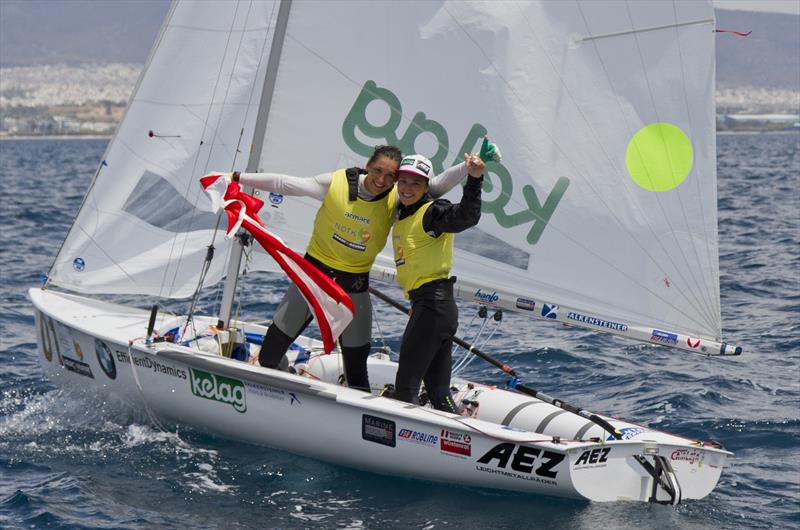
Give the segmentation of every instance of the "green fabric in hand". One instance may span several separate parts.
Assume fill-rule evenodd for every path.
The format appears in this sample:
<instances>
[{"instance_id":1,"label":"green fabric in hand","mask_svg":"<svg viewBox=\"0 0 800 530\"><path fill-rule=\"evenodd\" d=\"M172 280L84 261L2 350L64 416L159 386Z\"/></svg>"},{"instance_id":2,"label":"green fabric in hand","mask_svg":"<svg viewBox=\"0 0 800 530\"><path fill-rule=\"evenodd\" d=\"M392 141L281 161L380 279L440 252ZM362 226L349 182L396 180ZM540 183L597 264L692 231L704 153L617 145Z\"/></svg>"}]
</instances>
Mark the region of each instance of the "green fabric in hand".
<instances>
[{"instance_id":1,"label":"green fabric in hand","mask_svg":"<svg viewBox=\"0 0 800 530\"><path fill-rule=\"evenodd\" d=\"M494 144L489 142L488 137L485 137L483 141L479 155L481 159L485 162L494 161L498 162L501 160L502 156L498 147Z\"/></svg>"}]
</instances>

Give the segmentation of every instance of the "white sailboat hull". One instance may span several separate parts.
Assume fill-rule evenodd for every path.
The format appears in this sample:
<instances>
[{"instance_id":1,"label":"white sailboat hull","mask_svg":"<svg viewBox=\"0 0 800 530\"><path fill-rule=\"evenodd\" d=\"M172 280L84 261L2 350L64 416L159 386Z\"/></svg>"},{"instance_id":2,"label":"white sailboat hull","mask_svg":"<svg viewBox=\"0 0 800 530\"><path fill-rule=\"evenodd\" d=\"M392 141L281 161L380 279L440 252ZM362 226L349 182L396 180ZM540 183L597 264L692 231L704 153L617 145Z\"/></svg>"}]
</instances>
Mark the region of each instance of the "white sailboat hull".
<instances>
[{"instance_id":1,"label":"white sailboat hull","mask_svg":"<svg viewBox=\"0 0 800 530\"><path fill-rule=\"evenodd\" d=\"M606 417L624 435L622 440L606 440L608 434L585 418L564 411L532 397L458 380L457 403L471 402L472 417L454 415L356 391L336 384L339 362L335 355L313 358L301 376L264 368L171 343L128 343L144 334L148 316L146 311L55 292L32 289L28 293L34 304L40 361L47 377L59 386L112 395L163 419L259 445L272 447L363 470L455 484L602 501L628 500L670 502L706 497L716 485L729 453L717 447ZM392 381L396 365L385 359L370 358L370 379L375 386ZM245 327L245 331L265 332L263 327ZM657 482L646 467L656 470Z\"/></svg>"}]
</instances>

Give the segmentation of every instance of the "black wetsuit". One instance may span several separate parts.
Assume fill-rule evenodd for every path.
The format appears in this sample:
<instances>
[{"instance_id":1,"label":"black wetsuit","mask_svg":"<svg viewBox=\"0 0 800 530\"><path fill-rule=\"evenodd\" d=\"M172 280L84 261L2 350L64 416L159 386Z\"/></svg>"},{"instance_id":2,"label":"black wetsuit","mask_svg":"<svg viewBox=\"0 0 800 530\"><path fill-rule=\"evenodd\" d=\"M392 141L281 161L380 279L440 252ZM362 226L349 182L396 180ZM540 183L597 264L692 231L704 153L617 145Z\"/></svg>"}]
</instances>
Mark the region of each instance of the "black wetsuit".
<instances>
[{"instance_id":1,"label":"black wetsuit","mask_svg":"<svg viewBox=\"0 0 800 530\"><path fill-rule=\"evenodd\" d=\"M409 292L412 311L402 339L399 365L395 383L395 399L418 404L420 383L424 382L429 399L435 408L456 413L450 390L452 339L458 328L458 312L453 293L454 278L430 281ZM444 199L436 200L424 213L423 228L430 236L437 237L444 233L457 233L476 225L480 218L482 179L468 178L463 190L463 196L460 204L453 204ZM432 200L426 196L415 204L408 206L399 205L398 219L403 219L412 215L422 206Z\"/></svg>"}]
</instances>

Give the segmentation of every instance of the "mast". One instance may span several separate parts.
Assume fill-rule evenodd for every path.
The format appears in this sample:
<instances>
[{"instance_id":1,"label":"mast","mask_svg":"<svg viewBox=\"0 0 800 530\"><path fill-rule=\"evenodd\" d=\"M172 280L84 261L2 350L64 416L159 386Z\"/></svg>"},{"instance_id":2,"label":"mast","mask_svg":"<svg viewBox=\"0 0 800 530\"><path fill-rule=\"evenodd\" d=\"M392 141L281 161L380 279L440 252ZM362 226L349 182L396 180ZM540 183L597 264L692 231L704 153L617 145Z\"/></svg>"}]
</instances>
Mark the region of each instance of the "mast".
<instances>
[{"instance_id":1,"label":"mast","mask_svg":"<svg viewBox=\"0 0 800 530\"><path fill-rule=\"evenodd\" d=\"M292 0L282 0L279 9L262 92L248 161L245 172L253 172L257 171L262 149L281 56ZM237 238L231 250L220 309L218 327L223 330L228 327L232 311L238 276L243 251L241 239ZM243 187L245 193L252 193L252 187Z\"/></svg>"}]
</instances>

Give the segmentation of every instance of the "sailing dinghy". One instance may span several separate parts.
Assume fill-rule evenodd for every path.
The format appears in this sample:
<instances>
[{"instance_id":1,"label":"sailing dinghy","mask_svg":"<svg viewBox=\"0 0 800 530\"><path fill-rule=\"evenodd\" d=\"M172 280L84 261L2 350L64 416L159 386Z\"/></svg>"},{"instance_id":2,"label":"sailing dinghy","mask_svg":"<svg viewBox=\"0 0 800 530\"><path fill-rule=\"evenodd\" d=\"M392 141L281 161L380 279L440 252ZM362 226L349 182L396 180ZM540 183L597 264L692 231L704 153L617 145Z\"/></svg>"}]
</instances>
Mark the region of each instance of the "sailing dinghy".
<instances>
[{"instance_id":1,"label":"sailing dinghy","mask_svg":"<svg viewBox=\"0 0 800 530\"><path fill-rule=\"evenodd\" d=\"M464 414L454 415L381 397L378 392L395 378L396 364L382 351L368 359L373 394L342 387L339 355L325 354L322 342L301 336L288 355L296 373L265 369L238 360L257 348L266 327L234 319L231 310L241 270L278 270L274 261L244 237L222 238L226 226L197 183L200 174L238 169L305 175L361 164L378 143L428 155L437 173L477 147L488 131L505 152L502 162L488 162L481 223L457 238L453 271L460 300L639 341L710 355L740 354L741 350L722 341L719 300L713 86L714 76L713 8L706 2L420 2L409 6L387 2L177 1L172 5L121 122L42 288L31 289L41 363L48 378L60 385L118 397L147 411L155 422L172 422L365 470L451 483L604 501L633 500L675 504L711 493L730 454L717 443L690 439L572 407L547 395L453 379L454 395ZM310 199L255 193L265 204L259 216L269 230L302 255L318 204ZM185 315L172 315L111 303L90 295L141 295L141 308L163 299L192 299ZM219 315L207 316L194 313L199 291L225 280ZM394 281L391 247L387 246L371 273L375 280ZM213 336L204 332L211 325L223 330Z\"/></svg>"}]
</instances>

